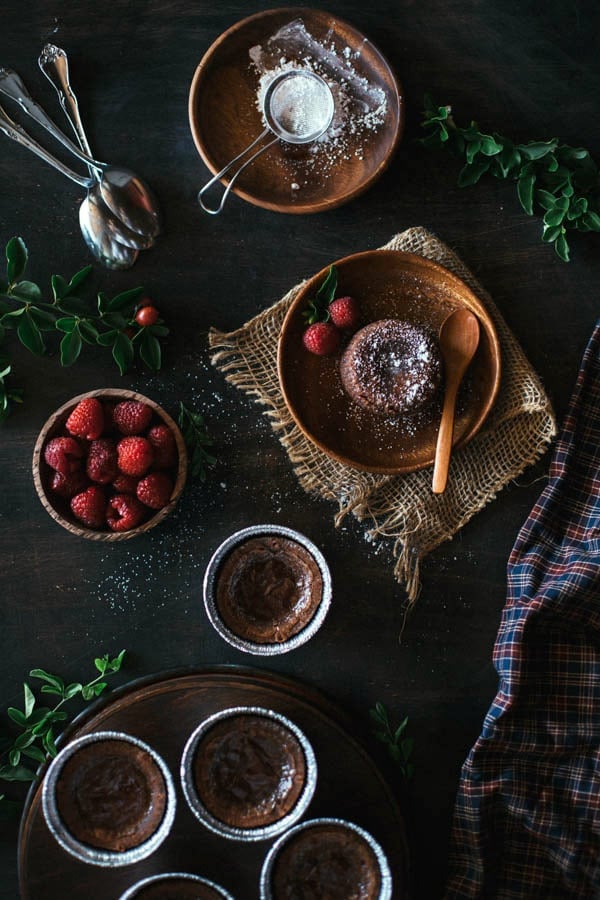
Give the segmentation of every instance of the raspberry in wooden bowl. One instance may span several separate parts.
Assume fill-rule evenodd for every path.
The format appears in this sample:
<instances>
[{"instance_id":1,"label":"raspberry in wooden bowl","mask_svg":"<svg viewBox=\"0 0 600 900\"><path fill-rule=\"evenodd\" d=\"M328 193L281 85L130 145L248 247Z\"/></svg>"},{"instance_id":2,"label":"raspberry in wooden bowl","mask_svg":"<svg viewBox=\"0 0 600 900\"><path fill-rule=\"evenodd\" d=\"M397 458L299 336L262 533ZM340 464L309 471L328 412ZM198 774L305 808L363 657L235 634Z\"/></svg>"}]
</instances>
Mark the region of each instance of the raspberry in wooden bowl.
<instances>
[{"instance_id":1,"label":"raspberry in wooden bowl","mask_svg":"<svg viewBox=\"0 0 600 900\"><path fill-rule=\"evenodd\" d=\"M33 453L33 478L38 495L47 512L61 525L73 534L93 540L111 541L128 539L149 530L165 518L175 505L182 491L186 476L187 456L183 438L175 421L154 401L136 392L108 388L82 394L68 401L49 417L39 434Z\"/></svg>"},{"instance_id":2,"label":"raspberry in wooden bowl","mask_svg":"<svg viewBox=\"0 0 600 900\"><path fill-rule=\"evenodd\" d=\"M83 862L105 867L126 866L145 858L155 851L169 834L175 815L176 797L172 776L162 758L149 746L135 737L121 732L106 731L88 734L66 745L52 762L46 774L42 792L42 807L45 820L53 836L67 852Z\"/></svg>"},{"instance_id":3,"label":"raspberry in wooden bowl","mask_svg":"<svg viewBox=\"0 0 600 900\"><path fill-rule=\"evenodd\" d=\"M286 717L272 710L258 707L233 707L210 716L200 724L187 741L181 761L181 781L184 794L191 811L208 829L223 837L243 841L256 841L268 839L285 831L304 814L313 797L317 776L317 765L313 749L303 732Z\"/></svg>"},{"instance_id":4,"label":"raspberry in wooden bowl","mask_svg":"<svg viewBox=\"0 0 600 900\"><path fill-rule=\"evenodd\" d=\"M218 547L208 565L204 579L204 602L209 619L219 634L231 645L244 652L264 656L286 653L305 643L318 631L330 607L332 590L330 570L323 555L313 542L298 531L273 524L249 526L233 534Z\"/></svg>"}]
</instances>

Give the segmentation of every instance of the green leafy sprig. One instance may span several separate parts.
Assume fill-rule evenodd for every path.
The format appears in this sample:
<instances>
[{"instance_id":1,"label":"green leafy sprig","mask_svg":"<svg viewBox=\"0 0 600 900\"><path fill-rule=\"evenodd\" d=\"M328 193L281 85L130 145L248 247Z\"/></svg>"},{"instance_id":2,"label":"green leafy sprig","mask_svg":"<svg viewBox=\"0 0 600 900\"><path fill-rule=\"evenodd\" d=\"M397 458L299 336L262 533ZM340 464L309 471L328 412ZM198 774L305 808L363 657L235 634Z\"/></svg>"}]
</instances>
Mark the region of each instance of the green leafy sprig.
<instances>
[{"instance_id":1,"label":"green leafy sprig","mask_svg":"<svg viewBox=\"0 0 600 900\"><path fill-rule=\"evenodd\" d=\"M51 674L39 668L30 670L29 677L42 682L40 693L59 697L58 701L53 707L38 706L36 698L28 682L24 683L24 708L8 707L7 714L20 733L14 738L5 738L0 749L0 780L7 782L30 782L35 780L36 774L30 763L41 764L57 755L54 730L57 723L64 722L69 716L62 706L77 696L88 702L100 696L108 686L106 679L109 675L120 670L126 650L122 650L116 657L111 659L108 654L94 660L94 665L99 674L87 683L76 682L67 684L60 676ZM8 812L18 809L22 805L17 801L8 799L4 794L0 794L0 808Z\"/></svg>"},{"instance_id":2,"label":"green leafy sprig","mask_svg":"<svg viewBox=\"0 0 600 900\"><path fill-rule=\"evenodd\" d=\"M337 289L338 279L337 270L335 266L331 265L327 275L317 292L315 296L309 303L307 309L302 313L307 325L313 324L317 322L327 322L329 319L329 305L334 300Z\"/></svg>"},{"instance_id":3,"label":"green leafy sprig","mask_svg":"<svg viewBox=\"0 0 600 900\"><path fill-rule=\"evenodd\" d=\"M28 260L28 250L22 238L13 236L6 245L6 280L0 280L0 344L4 341L8 330L15 330L20 343L35 355L42 356L48 351L47 337L49 333L60 336L59 349L60 361L63 366L71 366L77 361L85 344L108 348L122 375L134 364L136 354L151 371L159 371L161 364L161 340L170 332L161 320L150 326L138 326L134 318L138 303L144 293L142 286L127 290L109 298L104 292L98 292L94 308L91 301L82 299L82 290L92 271L92 266L86 266L68 280L60 275L52 275L50 284L52 300L44 300L41 288L36 284L23 278ZM6 354L0 354L0 422L9 414L12 403L20 401L20 392L8 386L7 380L11 373L10 363Z\"/></svg>"},{"instance_id":4,"label":"green leafy sprig","mask_svg":"<svg viewBox=\"0 0 600 900\"><path fill-rule=\"evenodd\" d=\"M406 728L408 723L408 717L404 718L396 728L391 725L386 707L381 702L377 702L374 708L368 710L374 726L373 732L376 738L385 745L390 756L399 767L401 772L405 779L410 779L414 773L414 766L410 759L413 750L414 742L412 738L405 735Z\"/></svg>"},{"instance_id":5,"label":"green leafy sprig","mask_svg":"<svg viewBox=\"0 0 600 900\"><path fill-rule=\"evenodd\" d=\"M473 121L466 127L459 127L454 120L450 106L436 106L430 97L425 97L424 121L420 124L427 132L421 143L436 149L445 148L466 161L458 177L458 185L462 187L475 184L486 172L498 178L516 181L519 201L527 214L532 216L538 208L543 214L542 240L554 244L556 253L564 262L569 261L569 246L566 235L568 230L589 231L600 231L600 172L588 150L560 143L558 139L517 143L496 133L488 134L480 131L477 123Z\"/></svg>"},{"instance_id":6,"label":"green leafy sprig","mask_svg":"<svg viewBox=\"0 0 600 900\"><path fill-rule=\"evenodd\" d=\"M207 468L214 466L218 460L205 449L214 443L207 431L203 416L199 413L192 411L180 401L179 406L178 422L188 453L191 477L205 482L207 475Z\"/></svg>"}]
</instances>

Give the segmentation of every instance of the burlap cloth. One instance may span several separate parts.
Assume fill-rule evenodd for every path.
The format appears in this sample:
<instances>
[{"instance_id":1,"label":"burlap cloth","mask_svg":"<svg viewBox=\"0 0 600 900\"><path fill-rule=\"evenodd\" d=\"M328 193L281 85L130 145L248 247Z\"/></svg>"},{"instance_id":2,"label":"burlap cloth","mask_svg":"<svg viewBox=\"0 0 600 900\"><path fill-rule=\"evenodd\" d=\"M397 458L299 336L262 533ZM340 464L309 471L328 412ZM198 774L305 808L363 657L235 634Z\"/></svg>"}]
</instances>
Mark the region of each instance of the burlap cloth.
<instances>
[{"instance_id":1,"label":"burlap cloth","mask_svg":"<svg viewBox=\"0 0 600 900\"><path fill-rule=\"evenodd\" d=\"M443 242L422 227L414 227L394 236L383 248L415 253L440 263L465 281L483 302L495 323L502 350L502 382L496 403L480 433L452 457L447 489L441 496L431 493L431 468L396 476L366 474L335 461L311 443L295 425L280 391L277 369L277 343L283 320L301 285L296 285L283 298L232 333L223 333L212 327L208 333L212 363L225 375L226 379L267 408L265 412L286 451L301 485L306 491L337 502L336 526L350 511L366 526L370 539L392 538L396 579L405 586L409 606L417 597L420 585L420 561L442 542L449 539L504 487L542 454L557 431L552 407L538 378L490 297L464 264Z\"/></svg>"}]
</instances>

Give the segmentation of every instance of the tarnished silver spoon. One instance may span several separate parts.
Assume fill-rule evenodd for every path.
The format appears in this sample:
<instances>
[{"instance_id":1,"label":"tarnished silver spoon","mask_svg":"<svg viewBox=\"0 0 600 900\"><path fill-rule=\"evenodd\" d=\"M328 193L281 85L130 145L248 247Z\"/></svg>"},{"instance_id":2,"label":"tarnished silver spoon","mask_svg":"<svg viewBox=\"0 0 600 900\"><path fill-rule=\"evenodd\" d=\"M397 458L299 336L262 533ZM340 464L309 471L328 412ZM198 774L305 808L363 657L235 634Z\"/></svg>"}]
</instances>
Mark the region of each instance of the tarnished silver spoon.
<instances>
[{"instance_id":1,"label":"tarnished silver spoon","mask_svg":"<svg viewBox=\"0 0 600 900\"><path fill-rule=\"evenodd\" d=\"M100 197L96 197L95 191L91 191L80 207L80 224L83 236L91 252L102 264L112 269L128 269L136 262L138 250L128 247L116 240L107 225L107 214L111 215L102 202ZM31 151L78 185L87 188L93 187L97 184L91 176L87 178L74 172L39 144L17 123L10 118L0 105L0 132ZM96 199L102 204L104 211L96 204Z\"/></svg>"},{"instance_id":2,"label":"tarnished silver spoon","mask_svg":"<svg viewBox=\"0 0 600 900\"><path fill-rule=\"evenodd\" d=\"M128 169L98 161L76 146L55 124L43 109L31 96L18 74L9 69L0 68L0 91L18 103L22 109L74 155L93 169L92 184L96 179L103 200L116 217L122 221L129 229L151 238L156 237L160 230L160 217L158 203L148 186L136 175Z\"/></svg>"}]
</instances>

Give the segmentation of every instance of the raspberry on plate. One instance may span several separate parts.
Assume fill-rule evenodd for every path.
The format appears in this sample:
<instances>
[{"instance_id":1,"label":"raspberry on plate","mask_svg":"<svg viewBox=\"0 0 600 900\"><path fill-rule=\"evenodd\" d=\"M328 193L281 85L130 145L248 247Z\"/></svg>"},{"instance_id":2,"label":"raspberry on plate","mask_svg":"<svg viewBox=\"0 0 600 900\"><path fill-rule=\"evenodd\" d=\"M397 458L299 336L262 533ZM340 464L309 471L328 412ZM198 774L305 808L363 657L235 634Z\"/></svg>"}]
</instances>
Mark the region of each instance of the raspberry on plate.
<instances>
[{"instance_id":1,"label":"raspberry on plate","mask_svg":"<svg viewBox=\"0 0 600 900\"><path fill-rule=\"evenodd\" d=\"M49 440L44 449L44 459L48 465L63 475L67 475L76 471L81 467L81 459L83 456L83 450L79 443L72 437L57 437Z\"/></svg>"},{"instance_id":2,"label":"raspberry on plate","mask_svg":"<svg viewBox=\"0 0 600 900\"><path fill-rule=\"evenodd\" d=\"M135 476L141 476L149 469L152 464L154 456L151 444L145 438L137 436L128 436L120 440L117 446L118 460L118 467L122 473Z\"/></svg>"},{"instance_id":3,"label":"raspberry on plate","mask_svg":"<svg viewBox=\"0 0 600 900\"><path fill-rule=\"evenodd\" d=\"M308 326L303 335L303 343L305 348L312 353L321 356L330 355L336 352L340 344L341 339L341 335L338 329L332 323L318 322Z\"/></svg>"},{"instance_id":4,"label":"raspberry on plate","mask_svg":"<svg viewBox=\"0 0 600 900\"><path fill-rule=\"evenodd\" d=\"M140 480L137 486L137 496L140 501L150 508L158 510L163 508L169 501L173 490L173 482L164 472L156 471L149 474Z\"/></svg>"},{"instance_id":5,"label":"raspberry on plate","mask_svg":"<svg viewBox=\"0 0 600 900\"><path fill-rule=\"evenodd\" d=\"M91 528L100 528L106 525L106 498L103 488L97 485L92 485L84 491L73 496L70 502L71 509L76 518L80 520L83 524Z\"/></svg>"},{"instance_id":6,"label":"raspberry on plate","mask_svg":"<svg viewBox=\"0 0 600 900\"><path fill-rule=\"evenodd\" d=\"M158 468L169 468L177 464L178 457L176 441L172 431L167 425L160 424L151 428L147 434L147 438L151 445L154 451L154 465Z\"/></svg>"},{"instance_id":7,"label":"raspberry on plate","mask_svg":"<svg viewBox=\"0 0 600 900\"><path fill-rule=\"evenodd\" d=\"M76 494L84 490L88 485L88 481L84 471L81 468L67 474L62 474L58 471L54 471L50 480L49 485L52 492L66 499L70 499Z\"/></svg>"},{"instance_id":8,"label":"raspberry on plate","mask_svg":"<svg viewBox=\"0 0 600 900\"><path fill-rule=\"evenodd\" d=\"M113 413L114 421L119 431L125 435L139 435L149 427L153 415L151 407L141 402L133 400L119 402L115 407Z\"/></svg>"},{"instance_id":9,"label":"raspberry on plate","mask_svg":"<svg viewBox=\"0 0 600 900\"><path fill-rule=\"evenodd\" d=\"M72 435L90 440L95 440L103 433L105 423L103 407L99 400L92 398L85 398L78 403L69 416L66 422L67 431Z\"/></svg>"},{"instance_id":10,"label":"raspberry on plate","mask_svg":"<svg viewBox=\"0 0 600 900\"><path fill-rule=\"evenodd\" d=\"M113 481L118 474L117 463L117 452L115 443L111 439L103 438L91 442L88 452L86 467L88 477L93 481L102 484L107 484Z\"/></svg>"},{"instance_id":11,"label":"raspberry on plate","mask_svg":"<svg viewBox=\"0 0 600 900\"><path fill-rule=\"evenodd\" d=\"M331 322L338 328L344 330L355 330L358 326L360 322L360 309L356 300L349 296L345 296L333 300L329 305L328 309Z\"/></svg>"},{"instance_id":12,"label":"raspberry on plate","mask_svg":"<svg viewBox=\"0 0 600 900\"><path fill-rule=\"evenodd\" d=\"M120 532L129 530L138 526L146 516L147 511L142 503L134 496L130 494L115 494L108 501L106 509L106 520L111 530Z\"/></svg>"}]
</instances>

